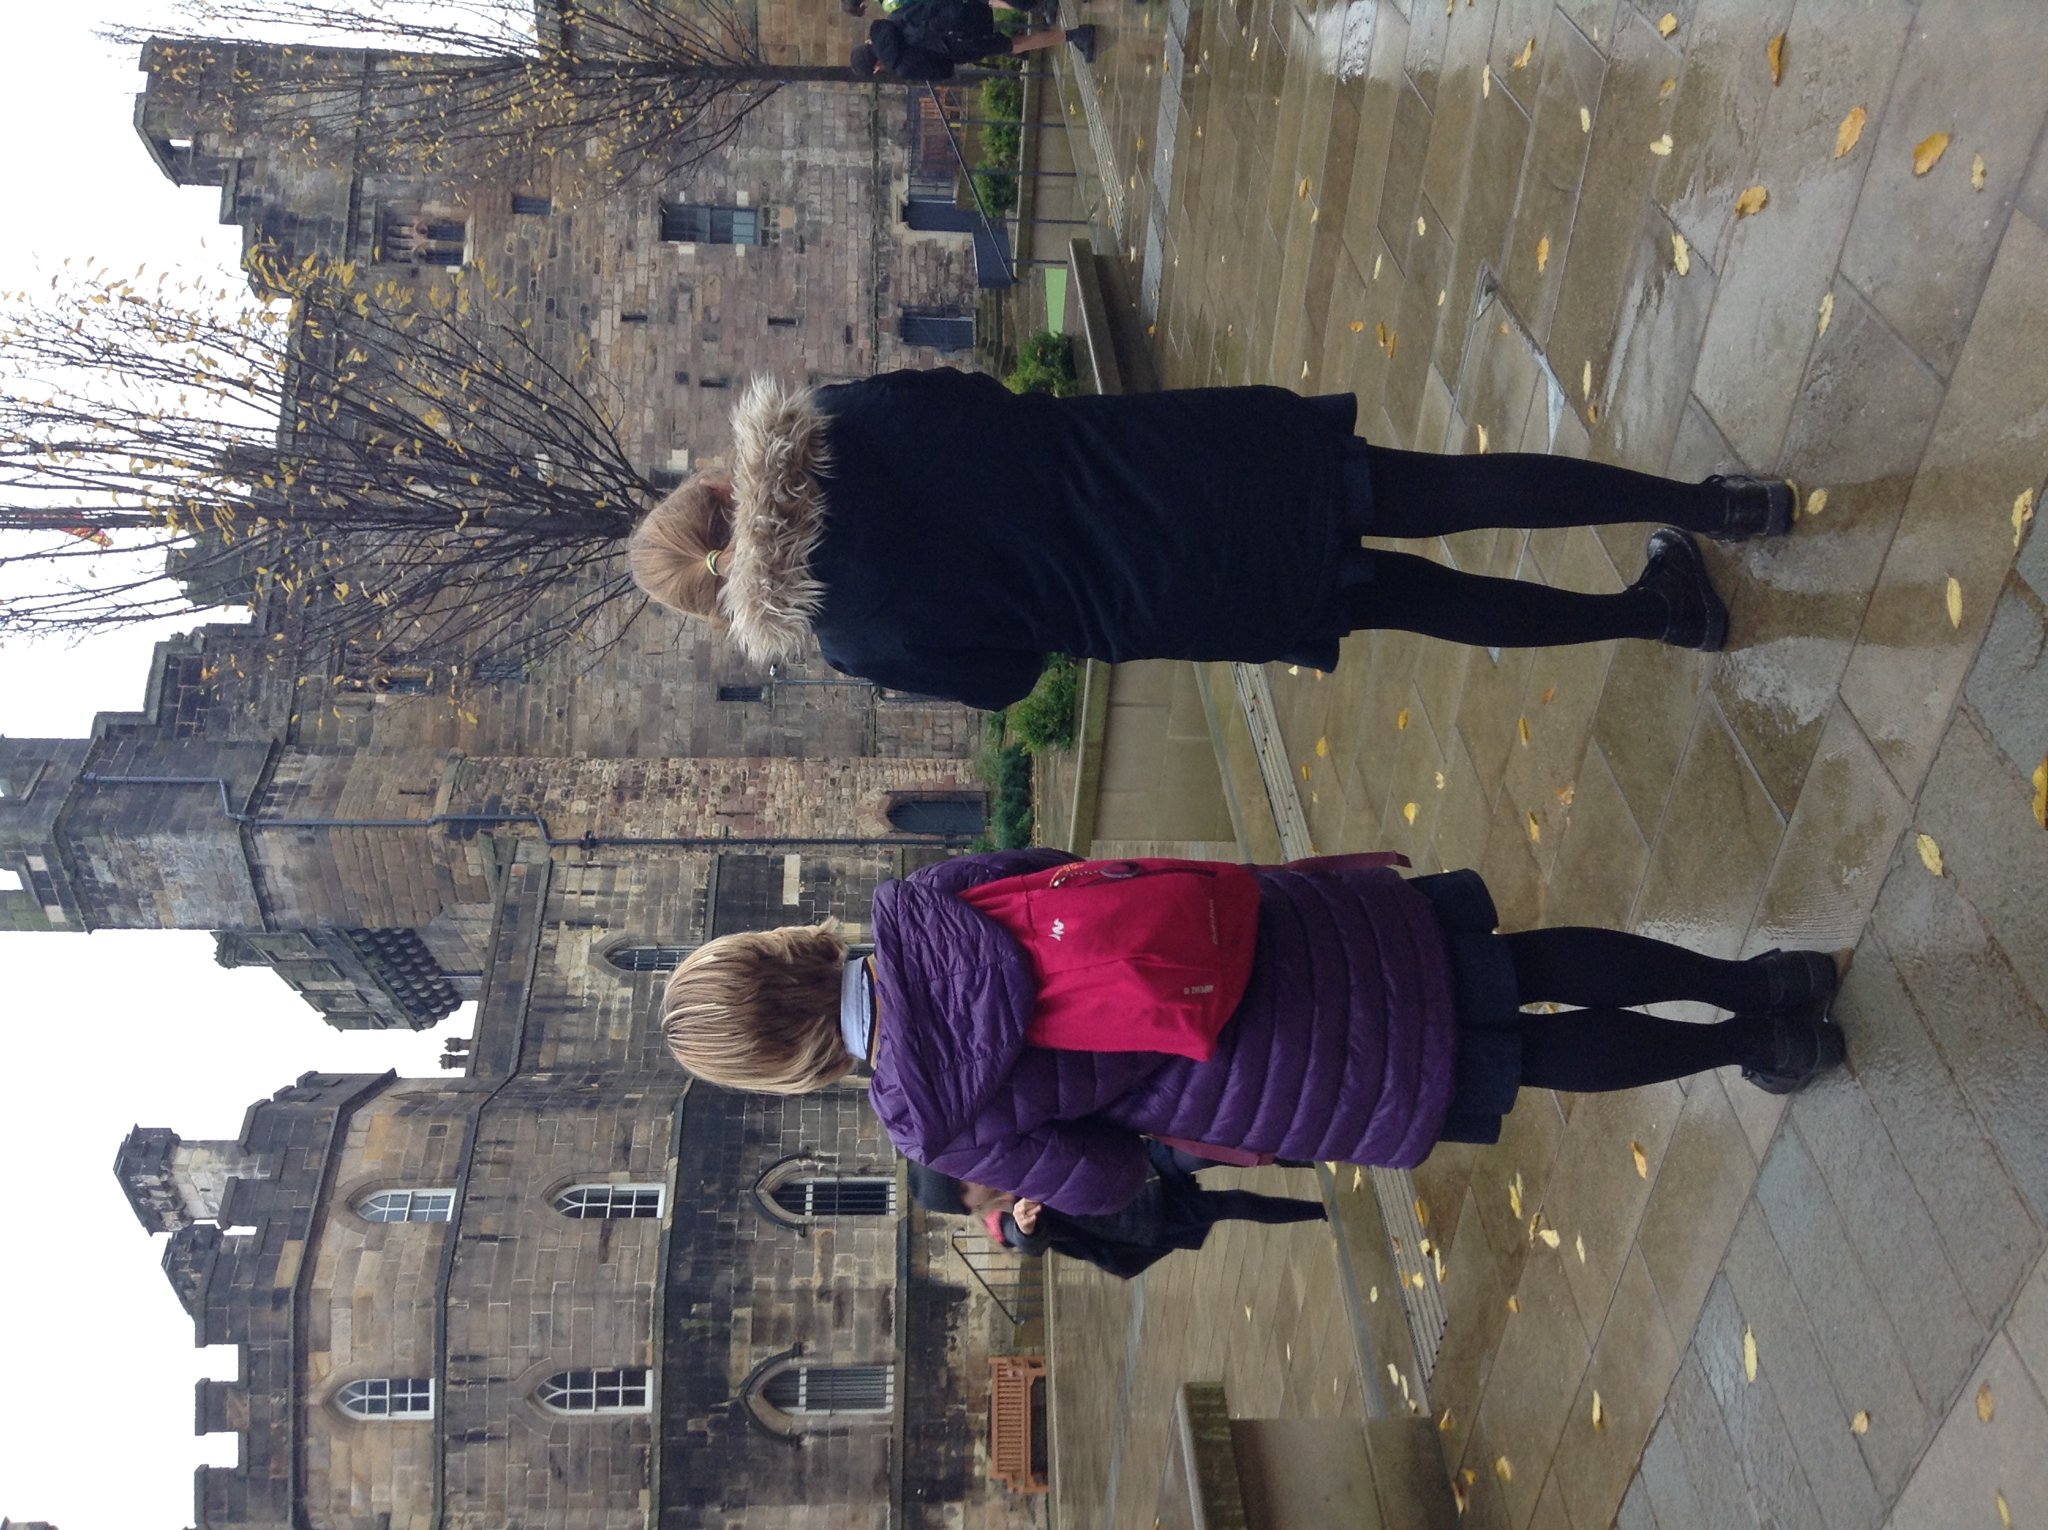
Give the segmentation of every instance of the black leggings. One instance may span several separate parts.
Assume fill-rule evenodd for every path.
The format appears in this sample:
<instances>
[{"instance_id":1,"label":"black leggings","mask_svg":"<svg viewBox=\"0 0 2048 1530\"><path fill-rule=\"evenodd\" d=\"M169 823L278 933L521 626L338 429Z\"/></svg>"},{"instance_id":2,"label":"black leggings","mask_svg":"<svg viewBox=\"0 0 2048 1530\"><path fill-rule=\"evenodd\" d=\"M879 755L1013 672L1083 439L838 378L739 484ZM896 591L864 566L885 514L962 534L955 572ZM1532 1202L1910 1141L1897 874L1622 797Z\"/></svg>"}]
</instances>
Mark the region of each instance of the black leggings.
<instances>
[{"instance_id":1,"label":"black leggings","mask_svg":"<svg viewBox=\"0 0 2048 1530\"><path fill-rule=\"evenodd\" d=\"M1371 535L1392 538L1425 538L1484 528L1555 528L1641 522L1667 524L1702 533L1720 529L1725 511L1724 493L1716 486L1687 484L1602 463L1539 454L1447 455L1409 452L1365 444L1362 461L1371 485ZM1373 551L1369 580L1348 587L1345 616L1351 628L1392 628L1474 645L1510 647L1551 646L1619 638L1658 638L1666 628L1667 608L1655 592L1634 588L1607 596L1560 590L1541 584L1464 573L1411 554ZM1346 469L1357 472L1355 455Z\"/></svg>"},{"instance_id":2,"label":"black leggings","mask_svg":"<svg viewBox=\"0 0 2048 1530\"><path fill-rule=\"evenodd\" d=\"M1598 928L1554 928L1503 935L1523 1002L1548 1001L1581 1007L1554 1014L1521 1016L1523 1084L1585 1093L1615 1090L1684 1077L1718 1067L1765 1062L1773 1033L1769 1017L1757 1014L1769 1005L1769 976L1756 964L1714 958L1647 937ZM1712 1025L1665 1020L1623 1006L1675 1000L1701 1001L1736 1012L1732 1018Z\"/></svg>"}]
</instances>

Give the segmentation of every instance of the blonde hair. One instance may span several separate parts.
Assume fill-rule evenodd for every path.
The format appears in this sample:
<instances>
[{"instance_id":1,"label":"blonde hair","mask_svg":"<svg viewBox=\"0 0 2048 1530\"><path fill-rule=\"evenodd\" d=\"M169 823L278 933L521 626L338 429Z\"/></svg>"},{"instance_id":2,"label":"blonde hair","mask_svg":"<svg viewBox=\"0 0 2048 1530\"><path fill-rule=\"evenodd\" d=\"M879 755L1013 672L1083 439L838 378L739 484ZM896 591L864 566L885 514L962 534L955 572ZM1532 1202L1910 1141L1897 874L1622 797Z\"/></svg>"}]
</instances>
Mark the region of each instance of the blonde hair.
<instances>
[{"instance_id":1,"label":"blonde hair","mask_svg":"<svg viewBox=\"0 0 2048 1530\"><path fill-rule=\"evenodd\" d=\"M627 545L629 568L638 587L655 602L681 612L717 622L723 621L718 604L719 582L707 564L707 554L724 549L732 532L726 496L700 473L690 477L644 516L629 535Z\"/></svg>"},{"instance_id":2,"label":"blonde hair","mask_svg":"<svg viewBox=\"0 0 2048 1530\"><path fill-rule=\"evenodd\" d=\"M663 1032L676 1059L695 1076L725 1087L779 1093L808 1093L840 1079L854 1067L838 1030L842 977L847 951L844 941L830 923L737 933L713 939L689 955L668 979L663 1004Z\"/></svg>"}]
</instances>

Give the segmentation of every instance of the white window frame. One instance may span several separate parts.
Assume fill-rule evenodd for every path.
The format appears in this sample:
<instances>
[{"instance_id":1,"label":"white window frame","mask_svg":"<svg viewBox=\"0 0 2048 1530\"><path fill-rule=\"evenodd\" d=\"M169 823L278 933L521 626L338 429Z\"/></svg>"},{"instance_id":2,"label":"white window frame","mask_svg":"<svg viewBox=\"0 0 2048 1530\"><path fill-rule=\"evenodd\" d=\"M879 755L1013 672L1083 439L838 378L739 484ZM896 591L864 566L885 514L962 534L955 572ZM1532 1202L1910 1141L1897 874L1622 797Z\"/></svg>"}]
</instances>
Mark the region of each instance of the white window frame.
<instances>
[{"instance_id":1,"label":"white window frame","mask_svg":"<svg viewBox=\"0 0 2048 1530\"><path fill-rule=\"evenodd\" d=\"M396 1187L366 1194L355 1201L355 1211L364 1221L379 1225L409 1222L430 1223L447 1223L453 1221L456 1192L453 1187ZM398 1214L382 1214L394 1210Z\"/></svg>"},{"instance_id":2,"label":"white window frame","mask_svg":"<svg viewBox=\"0 0 2048 1530\"><path fill-rule=\"evenodd\" d=\"M654 1392L653 1370L648 1367L613 1367L609 1368L577 1368L555 1373L545 1379L535 1391L536 1400L548 1411L568 1417L643 1414L652 1412ZM587 1393L593 1400L589 1406L571 1405L563 1400ZM638 1401L604 1401L607 1392L623 1399L637 1389ZM575 1378L590 1378L580 1384Z\"/></svg>"},{"instance_id":3,"label":"white window frame","mask_svg":"<svg viewBox=\"0 0 2048 1530\"><path fill-rule=\"evenodd\" d=\"M666 1214L666 1187L660 1183L642 1182L617 1183L594 1181L572 1184L561 1189L553 1198L554 1210L573 1220L660 1220ZM647 1212L638 1210L650 1193L653 1199L653 1211ZM622 1202L636 1208L629 1211L614 1210Z\"/></svg>"},{"instance_id":4,"label":"white window frame","mask_svg":"<svg viewBox=\"0 0 2048 1530\"><path fill-rule=\"evenodd\" d=\"M336 1406L351 1418L375 1422L394 1420L420 1421L433 1419L436 1414L436 1386L433 1378L395 1377L365 1377L347 1382L335 1396ZM394 1393L394 1388L403 1388L402 1392Z\"/></svg>"}]
</instances>

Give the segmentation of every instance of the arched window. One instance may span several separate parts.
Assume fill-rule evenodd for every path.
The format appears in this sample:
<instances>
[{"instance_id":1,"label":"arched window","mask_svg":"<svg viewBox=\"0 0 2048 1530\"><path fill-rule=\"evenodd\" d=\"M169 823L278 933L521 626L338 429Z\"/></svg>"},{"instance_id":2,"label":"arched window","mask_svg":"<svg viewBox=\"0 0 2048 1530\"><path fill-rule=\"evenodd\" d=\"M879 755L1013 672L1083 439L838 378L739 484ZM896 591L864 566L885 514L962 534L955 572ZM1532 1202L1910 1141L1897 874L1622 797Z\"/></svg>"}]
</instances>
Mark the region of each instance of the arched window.
<instances>
[{"instance_id":1,"label":"arched window","mask_svg":"<svg viewBox=\"0 0 2048 1530\"><path fill-rule=\"evenodd\" d=\"M662 1186L657 1184L619 1184L598 1183L571 1186L559 1193L554 1200L555 1210L572 1219L634 1218L658 1218L662 1215L664 1194Z\"/></svg>"},{"instance_id":2,"label":"arched window","mask_svg":"<svg viewBox=\"0 0 2048 1530\"><path fill-rule=\"evenodd\" d=\"M627 972L652 972L673 970L695 949L686 945L650 945L618 946L606 951L605 958L615 969Z\"/></svg>"},{"instance_id":3,"label":"arched window","mask_svg":"<svg viewBox=\"0 0 2048 1530\"><path fill-rule=\"evenodd\" d=\"M916 792L895 794L886 812L889 824L900 833L941 836L957 839L970 839L983 833L988 825L985 794L976 792Z\"/></svg>"},{"instance_id":4,"label":"arched window","mask_svg":"<svg viewBox=\"0 0 2048 1530\"><path fill-rule=\"evenodd\" d=\"M388 1189L365 1197L357 1203L356 1210L367 1221L383 1223L398 1222L446 1222L451 1221L456 1192L451 1188Z\"/></svg>"},{"instance_id":5,"label":"arched window","mask_svg":"<svg viewBox=\"0 0 2048 1530\"><path fill-rule=\"evenodd\" d=\"M342 1388L336 1399L338 1406L352 1417L367 1419L401 1418L430 1419L434 1414L434 1381L430 1378L372 1377L351 1381Z\"/></svg>"},{"instance_id":6,"label":"arched window","mask_svg":"<svg viewBox=\"0 0 2048 1530\"><path fill-rule=\"evenodd\" d=\"M895 1183L892 1178L876 1177L838 1178L791 1178L775 1186L770 1193L774 1202L784 1210L801 1217L887 1216L895 1211Z\"/></svg>"},{"instance_id":7,"label":"arched window","mask_svg":"<svg viewBox=\"0 0 2048 1530\"><path fill-rule=\"evenodd\" d=\"M774 1373L762 1387L762 1400L784 1413L809 1415L857 1412L887 1412L893 1405L893 1371L887 1366L870 1365L838 1367L796 1366Z\"/></svg>"},{"instance_id":8,"label":"arched window","mask_svg":"<svg viewBox=\"0 0 2048 1530\"><path fill-rule=\"evenodd\" d=\"M651 1411L650 1371L643 1367L571 1370L554 1374L540 1385L538 1397L546 1407L563 1413L638 1413Z\"/></svg>"}]
</instances>

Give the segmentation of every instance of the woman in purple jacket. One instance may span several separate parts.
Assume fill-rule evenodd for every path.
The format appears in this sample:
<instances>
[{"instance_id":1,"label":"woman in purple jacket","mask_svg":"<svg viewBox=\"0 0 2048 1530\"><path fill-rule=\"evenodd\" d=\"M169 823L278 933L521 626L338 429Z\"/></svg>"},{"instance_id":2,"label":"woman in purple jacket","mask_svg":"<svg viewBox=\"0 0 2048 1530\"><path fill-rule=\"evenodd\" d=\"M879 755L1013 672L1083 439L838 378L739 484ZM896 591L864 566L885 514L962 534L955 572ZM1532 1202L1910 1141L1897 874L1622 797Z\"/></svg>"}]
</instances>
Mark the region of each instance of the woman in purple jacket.
<instances>
[{"instance_id":1,"label":"woman in purple jacket","mask_svg":"<svg viewBox=\"0 0 2048 1530\"><path fill-rule=\"evenodd\" d=\"M1076 1215L1114 1212L1133 1198L1147 1175L1146 1136L1279 1156L1400 1167L1418 1164L1439 1140L1492 1142L1521 1085L1590 1092L1633 1087L1731 1064L1768 1091L1789 1093L1846 1056L1841 1032L1827 1017L1842 959L1813 951L1772 951L1745 961L1720 960L1641 936L1590 928L1493 934L1498 917L1482 880L1471 870L1405 880L1392 870L1312 864L1260 869L1256 950L1249 985L1207 1060L1158 1053L1055 1050L1026 1043L1036 990L1029 956L1004 928L956 895L984 882L1072 861L1060 851L1026 850L945 860L876 891L873 955L853 954L829 926L731 934L701 946L672 975L665 994L664 1029L678 1060L709 1083L779 1092L808 1092L871 1065L873 1106L905 1156L961 1179L996 1186ZM1624 1006L1700 1000L1734 1012L1715 1025L1668 1021ZM1530 1015L1521 1006L1544 999L1578 1008Z\"/></svg>"}]
</instances>

